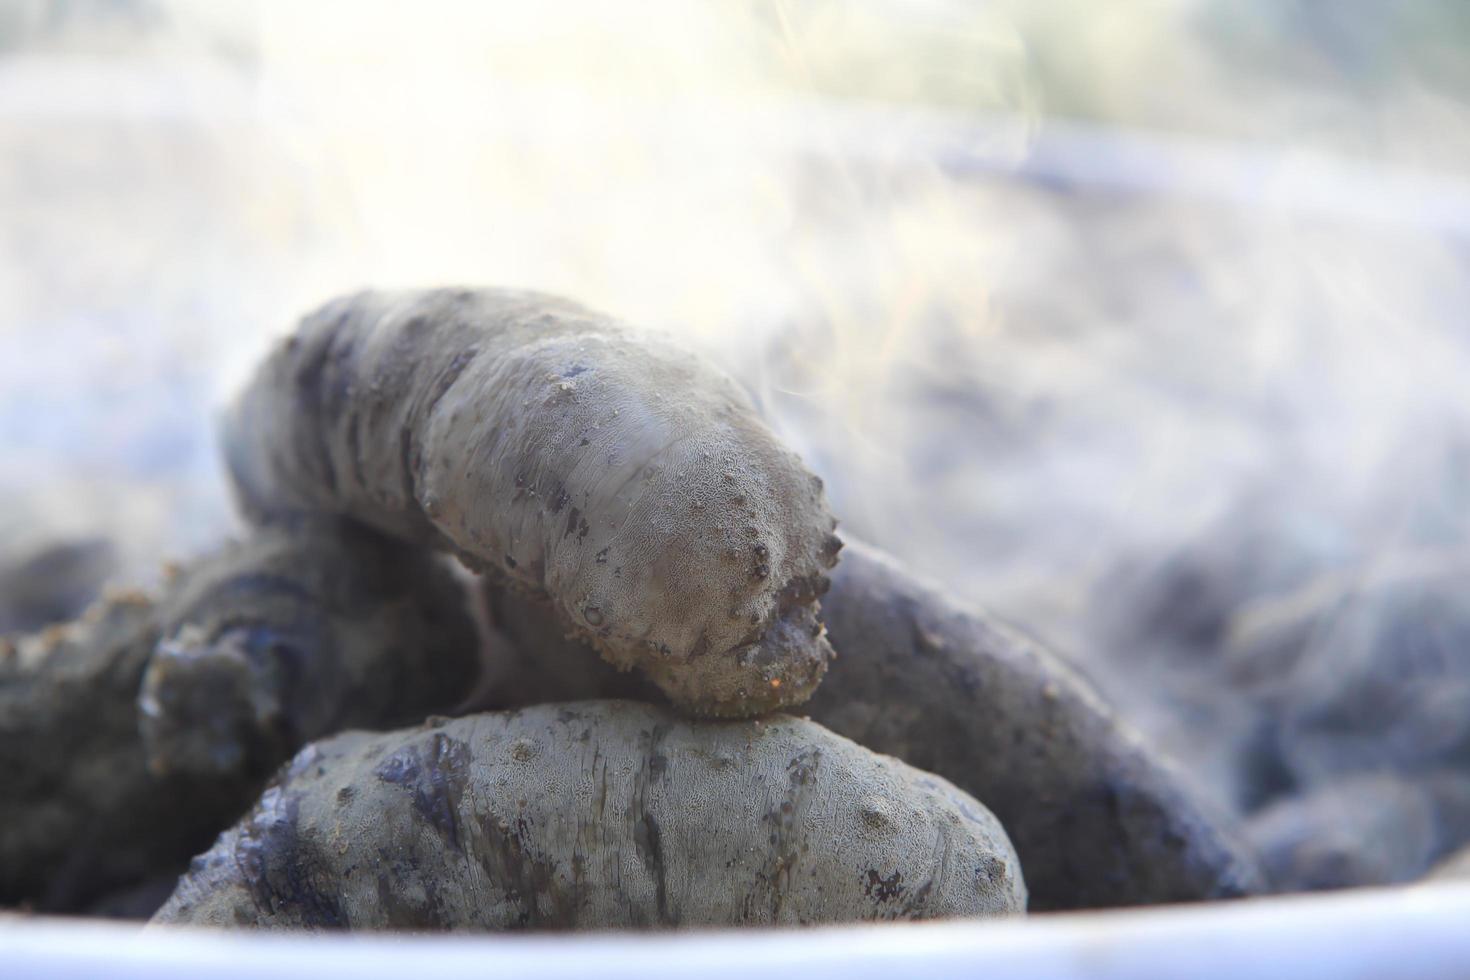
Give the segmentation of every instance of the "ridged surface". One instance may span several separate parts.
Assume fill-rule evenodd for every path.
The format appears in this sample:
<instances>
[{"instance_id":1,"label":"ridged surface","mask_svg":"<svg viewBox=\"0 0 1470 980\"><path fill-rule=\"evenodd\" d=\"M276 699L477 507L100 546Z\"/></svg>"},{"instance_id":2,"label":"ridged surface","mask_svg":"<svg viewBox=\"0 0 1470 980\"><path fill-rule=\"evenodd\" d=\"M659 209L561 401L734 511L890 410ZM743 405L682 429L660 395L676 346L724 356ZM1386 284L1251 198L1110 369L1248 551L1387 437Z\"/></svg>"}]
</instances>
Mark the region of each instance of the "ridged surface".
<instances>
[{"instance_id":1,"label":"ridged surface","mask_svg":"<svg viewBox=\"0 0 1470 980\"><path fill-rule=\"evenodd\" d=\"M591 701L472 716L395 734L345 733L304 749L248 816L198 860L154 921L222 926L452 930L648 928L788 924L1005 915L1025 910L1025 887L1010 843L991 813L944 781L867 750L810 722L779 715L757 722L689 722L663 708L621 701Z\"/></svg>"},{"instance_id":2,"label":"ridged surface","mask_svg":"<svg viewBox=\"0 0 1470 980\"><path fill-rule=\"evenodd\" d=\"M338 300L311 314L265 363L226 419L229 464L246 511L263 520L300 510L343 514L411 540L438 545L519 588L550 597L567 623L619 668L641 667L679 706L698 714L752 715L804 701L821 678L830 652L821 632L816 603L840 546L819 480L769 431L735 383L691 355L638 338L614 320L552 296L493 290L443 290L405 293L364 293Z\"/></svg>"}]
</instances>

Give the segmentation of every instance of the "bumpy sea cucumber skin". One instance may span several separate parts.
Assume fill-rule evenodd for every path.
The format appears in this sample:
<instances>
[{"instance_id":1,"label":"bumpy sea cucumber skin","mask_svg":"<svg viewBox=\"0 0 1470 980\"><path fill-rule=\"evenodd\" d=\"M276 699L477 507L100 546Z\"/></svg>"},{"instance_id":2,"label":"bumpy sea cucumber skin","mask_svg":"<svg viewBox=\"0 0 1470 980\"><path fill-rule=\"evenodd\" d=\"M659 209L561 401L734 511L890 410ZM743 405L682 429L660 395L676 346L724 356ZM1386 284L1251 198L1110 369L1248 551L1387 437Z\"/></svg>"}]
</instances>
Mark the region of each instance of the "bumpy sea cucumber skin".
<instances>
[{"instance_id":1,"label":"bumpy sea cucumber skin","mask_svg":"<svg viewBox=\"0 0 1470 980\"><path fill-rule=\"evenodd\" d=\"M802 712L841 735L946 778L993 810L1006 828L1025 866L1033 910L1061 910L1209 900L1254 894L1265 889L1257 859L1222 814L1214 813L1190 792L1182 775L1100 699L1089 684L1054 653L986 614L955 602L877 549L850 539L822 606L837 657L824 683ZM569 648L553 621L534 603L487 584L487 613L512 643L503 663L495 664L501 705L516 705L531 699L646 696L636 685Z\"/></svg>"},{"instance_id":2,"label":"bumpy sea cucumber skin","mask_svg":"<svg viewBox=\"0 0 1470 980\"><path fill-rule=\"evenodd\" d=\"M456 707L480 677L479 641L463 588L443 558L340 520L320 519L266 528L191 565L160 598L160 640L149 659L137 697L140 729L151 772L160 776L183 774L200 777L248 775L262 781L308 740L353 727L393 728Z\"/></svg>"},{"instance_id":3,"label":"bumpy sea cucumber skin","mask_svg":"<svg viewBox=\"0 0 1470 980\"><path fill-rule=\"evenodd\" d=\"M304 749L248 816L196 862L154 921L218 926L454 930L650 928L789 924L1018 914L1025 909L1025 885L1008 839L990 812L945 781L864 749L809 722L779 714L763 721L688 722L664 708L630 702L592 701L473 716L382 736L348 732Z\"/></svg>"},{"instance_id":4,"label":"bumpy sea cucumber skin","mask_svg":"<svg viewBox=\"0 0 1470 980\"><path fill-rule=\"evenodd\" d=\"M641 339L616 321L567 301L541 294L490 290L437 290L400 293L365 292L332 302L310 315L271 355L225 419L227 456L242 505L258 520L305 510L346 515L410 540L434 544L528 592L548 595L567 624L621 669L640 668L679 706L698 715L749 716L804 702L824 673L830 655L816 604L841 545L819 480L774 436L733 381L689 354Z\"/></svg>"},{"instance_id":5,"label":"bumpy sea cucumber skin","mask_svg":"<svg viewBox=\"0 0 1470 980\"><path fill-rule=\"evenodd\" d=\"M875 548L856 544L835 576L828 615L842 670L833 669L833 686L809 706L812 717L850 738L948 778L987 804L1006 825L1026 867L1035 909L1055 910L1217 900L1257 894L1265 888L1258 861L1224 814L1213 811L1190 790L1186 778L1057 654L992 616L957 603Z\"/></svg>"},{"instance_id":6,"label":"bumpy sea cucumber skin","mask_svg":"<svg viewBox=\"0 0 1470 980\"><path fill-rule=\"evenodd\" d=\"M173 871L248 807L271 772L307 740L350 726L393 727L454 706L479 672L477 640L461 587L439 558L370 532L331 523L269 528L181 567L155 596L119 591L93 606L79 621L13 641L0 640L0 764L8 778L0 799L0 904L23 902L43 912L78 912L106 892Z\"/></svg>"}]
</instances>

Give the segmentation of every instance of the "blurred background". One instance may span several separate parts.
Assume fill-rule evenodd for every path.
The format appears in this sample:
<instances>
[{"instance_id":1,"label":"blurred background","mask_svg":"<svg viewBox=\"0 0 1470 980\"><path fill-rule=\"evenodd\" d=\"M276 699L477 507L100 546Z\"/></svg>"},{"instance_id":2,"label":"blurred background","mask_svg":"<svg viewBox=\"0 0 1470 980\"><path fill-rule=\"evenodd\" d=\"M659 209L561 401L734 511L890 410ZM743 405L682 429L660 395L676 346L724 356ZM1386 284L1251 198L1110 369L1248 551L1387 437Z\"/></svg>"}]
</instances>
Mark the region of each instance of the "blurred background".
<instances>
[{"instance_id":1,"label":"blurred background","mask_svg":"<svg viewBox=\"0 0 1470 980\"><path fill-rule=\"evenodd\" d=\"M1457 0L755 0L526 3L240 0L0 0L0 545L12 596L40 583L62 617L108 573L146 585L163 561L205 549L236 527L213 444L216 412L272 340L321 299L359 286L514 285L561 292L697 346L738 376L826 482L846 531L884 546L957 594L1013 620L1072 658L1222 806L1275 820L1273 834L1328 885L1343 877L1343 854L1305 855L1282 805L1377 780L1357 801L1320 803L1354 843L1380 818L1403 852L1372 875L1408 877L1470 834L1470 364L1470 5Z\"/></svg>"}]
</instances>

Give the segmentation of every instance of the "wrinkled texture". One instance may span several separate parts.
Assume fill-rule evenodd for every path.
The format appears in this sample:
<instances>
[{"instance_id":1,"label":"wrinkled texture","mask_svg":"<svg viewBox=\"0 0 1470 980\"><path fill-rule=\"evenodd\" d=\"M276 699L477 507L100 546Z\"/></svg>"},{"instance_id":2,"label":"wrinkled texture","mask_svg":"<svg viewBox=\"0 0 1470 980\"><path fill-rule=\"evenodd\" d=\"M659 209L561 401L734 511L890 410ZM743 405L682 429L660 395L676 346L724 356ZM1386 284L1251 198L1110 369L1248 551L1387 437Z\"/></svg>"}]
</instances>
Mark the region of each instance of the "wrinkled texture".
<instances>
[{"instance_id":1,"label":"wrinkled texture","mask_svg":"<svg viewBox=\"0 0 1470 980\"><path fill-rule=\"evenodd\" d=\"M539 706L522 711L472 716L392 734L345 733L305 748L250 813L197 860L154 922L279 928L461 930L646 928L786 924L1002 915L1024 911L1025 889L1014 853L994 816L945 781L877 755L810 722L779 715L759 722L687 722L663 708L617 700Z\"/></svg>"},{"instance_id":2,"label":"wrinkled texture","mask_svg":"<svg viewBox=\"0 0 1470 980\"><path fill-rule=\"evenodd\" d=\"M315 525L267 530L180 569L156 599L139 593L115 593L78 621L0 648L0 763L8 777L0 802L0 905L24 901L43 911L71 911L183 864L254 800L268 774L306 740L346 725L392 726L453 705L476 675L474 632L457 583L430 559L365 531Z\"/></svg>"},{"instance_id":3,"label":"wrinkled texture","mask_svg":"<svg viewBox=\"0 0 1470 980\"><path fill-rule=\"evenodd\" d=\"M449 548L471 566L533 593L548 595L570 626L621 669L642 668L677 705L698 714L747 716L802 702L820 680L830 653L817 616L817 601L840 546L819 480L776 439L732 380L690 355L640 339L614 320L549 295L491 290L440 290L414 293L363 293L334 301L309 316L273 353L235 404L224 433L228 460L241 503L258 520L300 511L344 514L409 540Z\"/></svg>"},{"instance_id":4,"label":"wrinkled texture","mask_svg":"<svg viewBox=\"0 0 1470 980\"><path fill-rule=\"evenodd\" d=\"M1078 909L1218 899L1252 894L1264 888L1255 859L1224 820L1188 792L1179 774L1103 704L1087 683L1047 650L987 616L957 605L870 546L850 541L823 605L837 660L806 710L812 719L855 741L942 776L983 802L1004 824L1023 863L1034 910ZM492 586L487 593L490 618L523 651L499 666L499 689L506 698L591 697L605 692L638 697L637 686L557 645L556 623L533 605Z\"/></svg>"},{"instance_id":5,"label":"wrinkled texture","mask_svg":"<svg viewBox=\"0 0 1470 980\"><path fill-rule=\"evenodd\" d=\"M138 699L141 729L150 767L156 773L248 773L262 780L308 740L351 727L395 727L456 706L478 683L478 642L461 586L436 557L339 521L322 521L259 532L244 548L222 554L177 582L163 602L164 631L145 672Z\"/></svg>"}]
</instances>

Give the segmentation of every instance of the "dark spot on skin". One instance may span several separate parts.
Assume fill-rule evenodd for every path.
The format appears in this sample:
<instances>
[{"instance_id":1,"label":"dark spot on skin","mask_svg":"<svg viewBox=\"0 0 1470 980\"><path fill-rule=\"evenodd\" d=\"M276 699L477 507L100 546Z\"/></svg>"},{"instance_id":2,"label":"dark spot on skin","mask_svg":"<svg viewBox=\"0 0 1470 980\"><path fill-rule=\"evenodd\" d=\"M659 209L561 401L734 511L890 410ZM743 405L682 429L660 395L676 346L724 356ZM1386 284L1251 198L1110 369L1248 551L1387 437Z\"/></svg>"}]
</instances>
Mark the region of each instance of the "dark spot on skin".
<instances>
[{"instance_id":1,"label":"dark spot on skin","mask_svg":"<svg viewBox=\"0 0 1470 980\"><path fill-rule=\"evenodd\" d=\"M419 459L413 448L412 431L406 426L400 430L399 439L400 472L403 483L402 489L406 500L416 500L417 472Z\"/></svg>"},{"instance_id":2,"label":"dark spot on skin","mask_svg":"<svg viewBox=\"0 0 1470 980\"><path fill-rule=\"evenodd\" d=\"M341 929L348 925L334 889L320 887L317 880L321 869L298 837L299 798L286 787L272 786L265 794L242 826L234 846L235 866L259 913L267 917L281 910L290 909L304 927L322 929Z\"/></svg>"},{"instance_id":3,"label":"dark spot on skin","mask_svg":"<svg viewBox=\"0 0 1470 980\"><path fill-rule=\"evenodd\" d=\"M634 843L639 856L649 874L655 881L657 918L658 924L675 925L678 921L671 916L668 903L665 861L661 845L661 834L659 826L652 813L645 811L639 817L634 828Z\"/></svg>"},{"instance_id":4,"label":"dark spot on skin","mask_svg":"<svg viewBox=\"0 0 1470 980\"><path fill-rule=\"evenodd\" d=\"M361 449L361 430L359 414L355 413L350 414L345 424L347 433L348 447L353 476L357 486L361 487L367 484L366 476L363 467L363 455Z\"/></svg>"},{"instance_id":5,"label":"dark spot on skin","mask_svg":"<svg viewBox=\"0 0 1470 980\"><path fill-rule=\"evenodd\" d=\"M607 561L610 548L608 547L604 547L595 555L595 562L598 564L605 564Z\"/></svg>"},{"instance_id":6,"label":"dark spot on skin","mask_svg":"<svg viewBox=\"0 0 1470 980\"><path fill-rule=\"evenodd\" d=\"M441 913L441 906L432 881L425 881L425 894L422 900L411 900L398 886L391 856L380 853L380 866L376 880L377 901L385 920L395 929L423 931L440 931L450 926Z\"/></svg>"},{"instance_id":7,"label":"dark spot on skin","mask_svg":"<svg viewBox=\"0 0 1470 980\"><path fill-rule=\"evenodd\" d=\"M570 496L562 485L558 484L551 496L551 513L556 514L561 512L571 500Z\"/></svg>"},{"instance_id":8,"label":"dark spot on skin","mask_svg":"<svg viewBox=\"0 0 1470 980\"><path fill-rule=\"evenodd\" d=\"M762 820L772 826L768 836L770 857L761 876L771 915L779 920L782 907L791 889L792 875L800 853L791 836L803 826L808 806L806 789L813 781L821 759L820 750L812 749L798 753L787 765L787 785L783 800L763 815Z\"/></svg>"},{"instance_id":9,"label":"dark spot on skin","mask_svg":"<svg viewBox=\"0 0 1470 980\"><path fill-rule=\"evenodd\" d=\"M478 348L471 346L457 353L443 371L435 383L432 395L425 413L425 417L431 416L437 406L465 369L478 354Z\"/></svg>"},{"instance_id":10,"label":"dark spot on skin","mask_svg":"<svg viewBox=\"0 0 1470 980\"><path fill-rule=\"evenodd\" d=\"M508 553L504 556L505 563L508 568L513 569L517 568L518 563L516 561L513 556Z\"/></svg>"},{"instance_id":11,"label":"dark spot on skin","mask_svg":"<svg viewBox=\"0 0 1470 980\"><path fill-rule=\"evenodd\" d=\"M573 378L585 372L589 369L582 365L575 365L566 369L562 373L562 377L568 379Z\"/></svg>"},{"instance_id":12,"label":"dark spot on skin","mask_svg":"<svg viewBox=\"0 0 1470 980\"><path fill-rule=\"evenodd\" d=\"M821 754L818 750L813 749L802 753L792 759L787 768L788 774L793 791L796 787L809 785L812 781L819 766Z\"/></svg>"},{"instance_id":13,"label":"dark spot on skin","mask_svg":"<svg viewBox=\"0 0 1470 980\"><path fill-rule=\"evenodd\" d=\"M325 434L332 420L327 411L323 389L332 339L338 330L326 333L324 342L317 342L309 348L299 351L300 357L294 377L296 404L303 419L313 420L314 424L304 425L301 431L309 433L311 458L317 461L321 468L321 477L327 490L336 493L337 483Z\"/></svg>"},{"instance_id":14,"label":"dark spot on skin","mask_svg":"<svg viewBox=\"0 0 1470 980\"><path fill-rule=\"evenodd\" d=\"M374 775L381 781L401 786L410 787L416 782L419 774L419 756L415 747L409 746L395 752L375 768Z\"/></svg>"},{"instance_id":15,"label":"dark spot on skin","mask_svg":"<svg viewBox=\"0 0 1470 980\"><path fill-rule=\"evenodd\" d=\"M556 874L556 864L530 846L531 828L523 818L518 818L513 825L504 818L485 812L477 821L478 833L472 850L486 876L505 892L506 898L520 910L514 924L519 928L566 929L577 926L579 905L575 880L571 889L566 888Z\"/></svg>"},{"instance_id":16,"label":"dark spot on skin","mask_svg":"<svg viewBox=\"0 0 1470 980\"><path fill-rule=\"evenodd\" d=\"M577 538L579 542L583 541L591 529L585 519L579 519Z\"/></svg>"},{"instance_id":17,"label":"dark spot on skin","mask_svg":"<svg viewBox=\"0 0 1470 980\"><path fill-rule=\"evenodd\" d=\"M312 460L319 468L320 479L331 494L337 494L338 480L328 443L328 433L339 433L354 402L353 382L356 371L355 358L358 332L347 329L351 319L351 309L344 309L332 327L317 344L303 352L303 363L297 373L297 407L304 419L312 419L312 425L302 426L303 438L312 442Z\"/></svg>"},{"instance_id":18,"label":"dark spot on skin","mask_svg":"<svg viewBox=\"0 0 1470 980\"><path fill-rule=\"evenodd\" d=\"M572 507L569 512L567 524L563 536L568 537L576 533L578 525L581 520L581 513L578 507Z\"/></svg>"},{"instance_id":19,"label":"dark spot on skin","mask_svg":"<svg viewBox=\"0 0 1470 980\"><path fill-rule=\"evenodd\" d=\"M794 578L785 585L776 596L778 612L784 613L800 606L807 605L815 601L819 595L826 590L828 583L827 577L819 574Z\"/></svg>"},{"instance_id":20,"label":"dark spot on skin","mask_svg":"<svg viewBox=\"0 0 1470 980\"><path fill-rule=\"evenodd\" d=\"M527 566L527 570L524 574L530 579L535 582L541 582L545 580L545 560L544 556L538 556Z\"/></svg>"},{"instance_id":21,"label":"dark spot on skin","mask_svg":"<svg viewBox=\"0 0 1470 980\"><path fill-rule=\"evenodd\" d=\"M932 877L910 895L909 900L904 904L910 915L914 915L926 904L927 900L933 889L934 882Z\"/></svg>"},{"instance_id":22,"label":"dark spot on skin","mask_svg":"<svg viewBox=\"0 0 1470 980\"><path fill-rule=\"evenodd\" d=\"M656 886L656 922L647 924L677 925L679 916L669 908L667 889L665 858L662 848L661 830L648 805L648 795L654 782L661 779L667 771L667 759L660 750L663 740L668 732L668 725L655 725L647 734L646 763L636 772L630 804L631 812L637 814L633 828L633 837L637 855Z\"/></svg>"},{"instance_id":23,"label":"dark spot on skin","mask_svg":"<svg viewBox=\"0 0 1470 980\"><path fill-rule=\"evenodd\" d=\"M976 875L992 884L1004 882L1008 877L1007 867L1004 861L995 857L990 857L985 859L983 864L975 870Z\"/></svg>"},{"instance_id":24,"label":"dark spot on skin","mask_svg":"<svg viewBox=\"0 0 1470 980\"><path fill-rule=\"evenodd\" d=\"M864 893L879 902L884 903L899 898L905 890L900 871L894 871L892 875L886 878L882 877L875 869L869 869L866 873L866 879L864 885Z\"/></svg>"},{"instance_id":25,"label":"dark spot on skin","mask_svg":"<svg viewBox=\"0 0 1470 980\"><path fill-rule=\"evenodd\" d=\"M429 741L427 752L421 753L416 745L404 746L375 768L374 773L382 781L401 786L412 791L414 807L420 815L431 823L452 848L461 850L458 809L468 778L470 751L465 743L437 731Z\"/></svg>"},{"instance_id":26,"label":"dark spot on skin","mask_svg":"<svg viewBox=\"0 0 1470 980\"><path fill-rule=\"evenodd\" d=\"M691 662L694 660L706 655L710 652L710 645L707 634L702 632L685 660Z\"/></svg>"}]
</instances>

